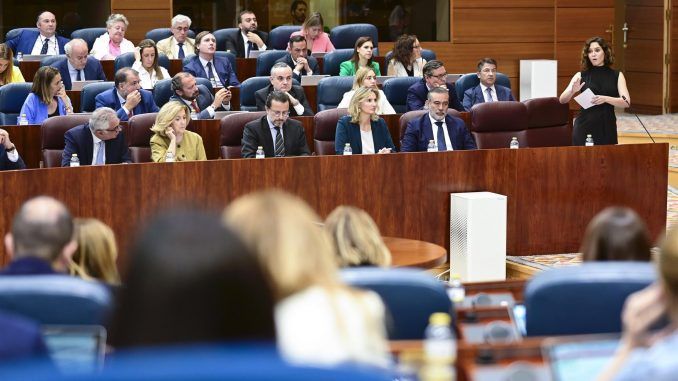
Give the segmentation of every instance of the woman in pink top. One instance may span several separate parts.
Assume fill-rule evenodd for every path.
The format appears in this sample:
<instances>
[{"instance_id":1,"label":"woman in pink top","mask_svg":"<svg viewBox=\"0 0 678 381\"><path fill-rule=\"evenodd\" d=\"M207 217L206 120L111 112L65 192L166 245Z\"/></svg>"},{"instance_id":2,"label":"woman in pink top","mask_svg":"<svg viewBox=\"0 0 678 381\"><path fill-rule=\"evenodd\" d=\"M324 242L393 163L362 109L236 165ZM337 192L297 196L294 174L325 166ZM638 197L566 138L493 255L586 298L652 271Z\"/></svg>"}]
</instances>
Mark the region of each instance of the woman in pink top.
<instances>
[{"instance_id":1,"label":"woman in pink top","mask_svg":"<svg viewBox=\"0 0 678 381\"><path fill-rule=\"evenodd\" d=\"M331 42L328 34L323 31L324 22L320 13L315 12L305 21L300 31L295 32L290 36L300 35L304 36L307 42L307 46L311 52L330 52L335 50L335 48Z\"/></svg>"}]
</instances>

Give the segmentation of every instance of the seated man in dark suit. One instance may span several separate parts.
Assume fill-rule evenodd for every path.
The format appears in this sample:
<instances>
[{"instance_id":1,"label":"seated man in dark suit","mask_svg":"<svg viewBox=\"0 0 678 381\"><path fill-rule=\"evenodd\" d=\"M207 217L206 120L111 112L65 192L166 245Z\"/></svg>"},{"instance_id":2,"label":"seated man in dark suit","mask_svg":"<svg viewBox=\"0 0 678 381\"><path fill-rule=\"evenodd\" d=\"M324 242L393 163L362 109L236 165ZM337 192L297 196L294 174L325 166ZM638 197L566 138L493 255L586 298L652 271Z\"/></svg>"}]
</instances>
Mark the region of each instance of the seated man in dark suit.
<instances>
[{"instance_id":1,"label":"seated man in dark suit","mask_svg":"<svg viewBox=\"0 0 678 381\"><path fill-rule=\"evenodd\" d=\"M509 88L496 84L497 65L495 60L491 58L484 58L479 61L477 66L480 83L479 85L465 91L463 99L463 106L466 111L470 111L473 105L479 103L497 101L515 101Z\"/></svg>"},{"instance_id":2,"label":"seated man in dark suit","mask_svg":"<svg viewBox=\"0 0 678 381\"><path fill-rule=\"evenodd\" d=\"M286 64L293 69L293 78L300 82L301 82L301 76L317 74L321 74L318 68L317 60L311 56L307 56L308 53L307 48L307 43L305 37L298 35L290 37L287 55L277 60L276 63L281 62Z\"/></svg>"},{"instance_id":3,"label":"seated man in dark suit","mask_svg":"<svg viewBox=\"0 0 678 381\"><path fill-rule=\"evenodd\" d=\"M152 93L141 88L138 72L128 67L119 69L115 74L114 83L115 85L113 89L102 92L95 97L95 102L96 108L107 107L117 111L118 118L122 121L127 121L131 116L135 115L156 112L160 111L158 107L155 103Z\"/></svg>"},{"instance_id":4,"label":"seated man in dark suit","mask_svg":"<svg viewBox=\"0 0 678 381\"><path fill-rule=\"evenodd\" d=\"M13 38L6 41L7 46L13 50L15 56L20 52L27 55L53 55L64 54L64 46L70 40L56 35L56 28L57 24L55 15L49 11L45 11L38 16L36 25L39 31L27 30L23 30L20 34Z\"/></svg>"},{"instance_id":5,"label":"seated man in dark suit","mask_svg":"<svg viewBox=\"0 0 678 381\"><path fill-rule=\"evenodd\" d=\"M226 43L226 50L241 58L246 58L250 57L250 52L255 50L264 51L267 49L268 34L257 30L258 25L255 14L249 10L243 10L238 17L239 22L238 25L239 30L227 36Z\"/></svg>"},{"instance_id":6,"label":"seated man in dark suit","mask_svg":"<svg viewBox=\"0 0 678 381\"><path fill-rule=\"evenodd\" d=\"M190 57L189 62L184 65L182 71L187 72L196 77L209 79L213 87L218 87L239 86L240 84L236 76L235 71L227 58L218 57L215 55L216 49L216 40L213 34L208 31L202 31L196 37L196 55Z\"/></svg>"},{"instance_id":7,"label":"seated man in dark suit","mask_svg":"<svg viewBox=\"0 0 678 381\"><path fill-rule=\"evenodd\" d=\"M171 101L178 101L183 102L188 106L191 111L191 119L213 119L215 116L215 111L219 109L229 111L230 109L230 102L232 95L229 89L225 88L219 89L214 97L204 86L202 89L197 86L195 78L191 74L183 72L179 72L172 78L171 87L173 94L169 99Z\"/></svg>"},{"instance_id":8,"label":"seated man in dark suit","mask_svg":"<svg viewBox=\"0 0 678 381\"><path fill-rule=\"evenodd\" d=\"M268 86L255 92L255 98L257 106L257 110L262 111L266 109L266 101L269 94L274 91L279 91L285 93L289 99L289 114L292 116L312 116L314 114L305 96L304 90L301 86L293 85L292 78L292 69L285 63L278 62L272 68L270 78L271 85Z\"/></svg>"},{"instance_id":9,"label":"seated man in dark suit","mask_svg":"<svg viewBox=\"0 0 678 381\"><path fill-rule=\"evenodd\" d=\"M82 39L74 39L66 44L65 49L67 60L59 61L52 66L56 68L60 71L62 80L67 91L72 89L72 83L76 81L95 80L107 81L100 61L88 55L89 51L87 43Z\"/></svg>"},{"instance_id":10,"label":"seated man in dark suit","mask_svg":"<svg viewBox=\"0 0 678 381\"><path fill-rule=\"evenodd\" d=\"M266 98L266 109L267 115L259 119L246 124L243 132L242 145L242 157L247 158L254 158L258 147L262 146L266 157L299 156L311 155L306 140L305 132L300 122L289 119L289 97L282 91L272 91Z\"/></svg>"},{"instance_id":11,"label":"seated man in dark suit","mask_svg":"<svg viewBox=\"0 0 678 381\"><path fill-rule=\"evenodd\" d=\"M50 197L42 196L27 200L14 217L11 230L5 237L5 252L12 261L0 271L0 275L42 275L65 273L68 269L70 259L77 248L77 243L74 239L74 226L72 218L67 208L60 202Z\"/></svg>"},{"instance_id":12,"label":"seated man in dark suit","mask_svg":"<svg viewBox=\"0 0 678 381\"><path fill-rule=\"evenodd\" d=\"M427 99L427 94L432 88L439 87L443 87L447 88L449 96L449 107L459 111L464 111L462 105L457 97L454 83L446 83L447 72L442 62L437 60L431 60L426 63L422 70L423 76L422 80L410 86L407 92L407 111L419 110L423 109Z\"/></svg>"},{"instance_id":13,"label":"seated man in dark suit","mask_svg":"<svg viewBox=\"0 0 678 381\"><path fill-rule=\"evenodd\" d=\"M428 94L427 104L429 112L422 116L412 120L408 124L401 145L401 152L410 152L427 151L429 143L433 139L438 151L463 150L469 150L477 148L476 144L470 133L461 119L447 114L449 102L449 95L447 90L441 87L437 87L430 90Z\"/></svg>"},{"instance_id":14,"label":"seated man in dark suit","mask_svg":"<svg viewBox=\"0 0 678 381\"><path fill-rule=\"evenodd\" d=\"M101 107L94 111L87 124L77 126L65 132L65 146L62 156L62 166L69 166L72 155L77 154L81 166L126 163L131 163L129 150L124 135L121 131L120 121L115 111L107 107Z\"/></svg>"},{"instance_id":15,"label":"seated man in dark suit","mask_svg":"<svg viewBox=\"0 0 678 381\"><path fill-rule=\"evenodd\" d=\"M25 164L19 155L15 146L10 140L8 132L0 128L0 170L5 170L22 169L26 168Z\"/></svg>"}]
</instances>

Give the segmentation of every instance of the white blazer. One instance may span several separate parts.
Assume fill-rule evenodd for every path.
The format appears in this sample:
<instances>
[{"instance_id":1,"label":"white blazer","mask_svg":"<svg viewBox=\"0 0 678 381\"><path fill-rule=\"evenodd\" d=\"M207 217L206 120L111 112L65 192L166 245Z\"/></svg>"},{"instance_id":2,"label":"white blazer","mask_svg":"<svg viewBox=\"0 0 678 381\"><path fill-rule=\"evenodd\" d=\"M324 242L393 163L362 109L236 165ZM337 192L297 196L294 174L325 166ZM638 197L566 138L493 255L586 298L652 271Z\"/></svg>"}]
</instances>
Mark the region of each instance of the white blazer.
<instances>
[{"instance_id":1,"label":"white blazer","mask_svg":"<svg viewBox=\"0 0 678 381\"><path fill-rule=\"evenodd\" d=\"M108 31L97 38L93 44L90 54L94 56L96 59L101 60L105 55L109 54L109 45L110 39ZM134 52L135 48L134 44L130 41L124 38L121 44L120 49L122 54L130 52Z\"/></svg>"}]
</instances>

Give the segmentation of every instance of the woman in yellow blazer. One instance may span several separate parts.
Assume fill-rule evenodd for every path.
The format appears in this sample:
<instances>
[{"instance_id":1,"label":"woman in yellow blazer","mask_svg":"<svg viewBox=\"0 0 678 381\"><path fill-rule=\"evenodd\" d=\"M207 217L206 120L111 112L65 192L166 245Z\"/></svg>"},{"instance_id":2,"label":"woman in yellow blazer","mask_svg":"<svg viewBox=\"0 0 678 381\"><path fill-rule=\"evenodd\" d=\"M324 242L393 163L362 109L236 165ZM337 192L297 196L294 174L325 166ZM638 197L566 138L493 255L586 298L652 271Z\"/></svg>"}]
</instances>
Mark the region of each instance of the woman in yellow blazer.
<instances>
[{"instance_id":1,"label":"woman in yellow blazer","mask_svg":"<svg viewBox=\"0 0 678 381\"><path fill-rule=\"evenodd\" d=\"M190 111L188 107L185 103L177 101L171 101L164 105L160 110L156 118L155 123L151 129L154 133L150 140L151 154L153 162L166 162L169 157L174 161L183 161L206 160L205 150L201 136L193 132L186 130L189 121Z\"/></svg>"},{"instance_id":2,"label":"woman in yellow blazer","mask_svg":"<svg viewBox=\"0 0 678 381\"><path fill-rule=\"evenodd\" d=\"M20 67L13 66L13 54L12 50L3 43L0 46L0 86L10 83L19 82L25 82L25 80L19 68Z\"/></svg>"}]
</instances>

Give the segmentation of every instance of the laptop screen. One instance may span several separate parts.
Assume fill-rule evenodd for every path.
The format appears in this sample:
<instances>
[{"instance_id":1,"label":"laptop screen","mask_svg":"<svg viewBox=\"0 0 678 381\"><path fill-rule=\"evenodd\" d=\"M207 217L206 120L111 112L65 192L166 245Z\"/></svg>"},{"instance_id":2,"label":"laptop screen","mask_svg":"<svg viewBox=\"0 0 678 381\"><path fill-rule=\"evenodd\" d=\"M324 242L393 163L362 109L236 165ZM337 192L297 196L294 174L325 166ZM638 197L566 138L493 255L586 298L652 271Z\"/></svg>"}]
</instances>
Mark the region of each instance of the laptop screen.
<instances>
[{"instance_id":1,"label":"laptop screen","mask_svg":"<svg viewBox=\"0 0 678 381\"><path fill-rule=\"evenodd\" d=\"M85 374L94 373L101 369L103 365L106 337L106 330L100 326L43 326L43 336L49 353L51 358L59 370L64 374Z\"/></svg>"},{"instance_id":2,"label":"laptop screen","mask_svg":"<svg viewBox=\"0 0 678 381\"><path fill-rule=\"evenodd\" d=\"M613 337L608 335L607 337L603 337L584 339L577 341L565 342L548 345L546 350L550 366L554 381L564 381L575 380L579 381L596 380L601 373L609 363L615 352L618 346L619 340L617 336Z\"/></svg>"}]
</instances>

